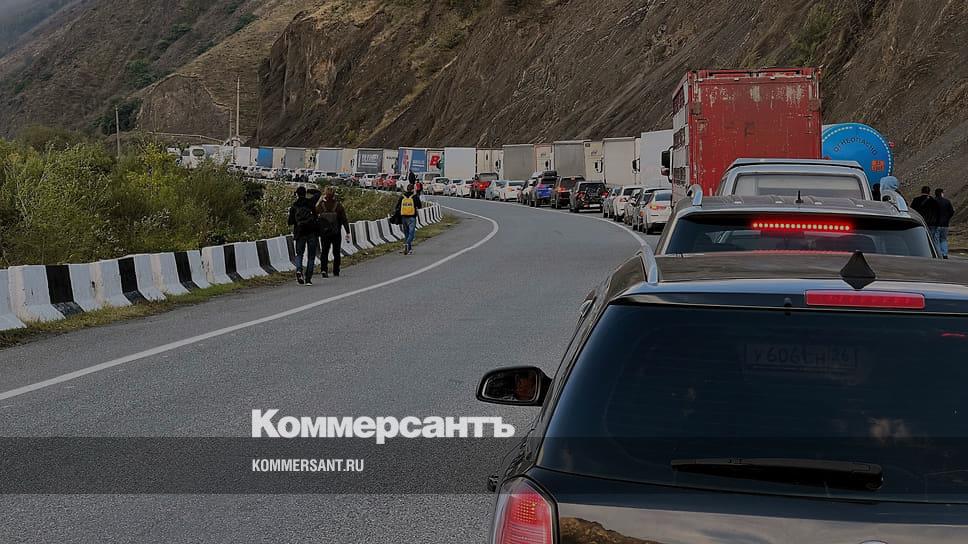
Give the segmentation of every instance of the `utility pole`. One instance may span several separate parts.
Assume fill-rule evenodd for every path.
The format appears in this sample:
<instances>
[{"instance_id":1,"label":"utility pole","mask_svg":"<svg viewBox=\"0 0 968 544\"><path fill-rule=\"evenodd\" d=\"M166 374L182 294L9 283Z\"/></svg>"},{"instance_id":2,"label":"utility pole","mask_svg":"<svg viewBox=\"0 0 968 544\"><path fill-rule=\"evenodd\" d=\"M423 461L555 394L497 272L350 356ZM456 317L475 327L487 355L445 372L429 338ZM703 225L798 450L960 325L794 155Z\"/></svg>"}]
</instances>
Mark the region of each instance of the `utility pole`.
<instances>
[{"instance_id":1,"label":"utility pole","mask_svg":"<svg viewBox=\"0 0 968 544\"><path fill-rule=\"evenodd\" d=\"M119 113L119 108L116 104L115 110L116 116L116 130L117 152L117 157L120 161L122 151L121 148L120 128Z\"/></svg>"},{"instance_id":2,"label":"utility pole","mask_svg":"<svg viewBox=\"0 0 968 544\"><path fill-rule=\"evenodd\" d=\"M240 76L237 76L237 91L236 114L236 138L240 140L240 84Z\"/></svg>"}]
</instances>

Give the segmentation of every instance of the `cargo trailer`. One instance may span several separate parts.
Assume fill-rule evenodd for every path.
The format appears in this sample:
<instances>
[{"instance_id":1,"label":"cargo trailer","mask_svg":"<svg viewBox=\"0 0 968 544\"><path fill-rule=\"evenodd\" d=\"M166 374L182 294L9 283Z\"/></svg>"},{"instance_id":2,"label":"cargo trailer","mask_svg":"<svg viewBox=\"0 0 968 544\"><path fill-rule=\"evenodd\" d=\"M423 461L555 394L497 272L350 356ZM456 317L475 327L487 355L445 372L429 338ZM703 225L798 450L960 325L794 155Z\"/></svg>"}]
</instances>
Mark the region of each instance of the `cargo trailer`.
<instances>
[{"instance_id":1,"label":"cargo trailer","mask_svg":"<svg viewBox=\"0 0 968 544\"><path fill-rule=\"evenodd\" d=\"M316 149L307 149L304 151L303 162L304 168L312 170L317 170L316 165Z\"/></svg>"},{"instance_id":2,"label":"cargo trailer","mask_svg":"<svg viewBox=\"0 0 968 544\"><path fill-rule=\"evenodd\" d=\"M306 148L286 148L285 151L284 168L291 170L297 170L305 168L304 164Z\"/></svg>"},{"instance_id":3,"label":"cargo trailer","mask_svg":"<svg viewBox=\"0 0 968 544\"><path fill-rule=\"evenodd\" d=\"M251 147L234 147L234 158L233 163L238 167L247 167L251 166Z\"/></svg>"},{"instance_id":4,"label":"cargo trailer","mask_svg":"<svg viewBox=\"0 0 968 544\"><path fill-rule=\"evenodd\" d=\"M427 149L427 166L425 172L432 173L441 174L442 172L441 164L444 158L444 149Z\"/></svg>"},{"instance_id":5,"label":"cargo trailer","mask_svg":"<svg viewBox=\"0 0 968 544\"><path fill-rule=\"evenodd\" d=\"M671 188L667 175L663 174L661 160L662 153L670 149L672 145L673 131L669 129L649 132L643 132L637 140L637 156L635 165L636 183L651 188Z\"/></svg>"},{"instance_id":6,"label":"cargo trailer","mask_svg":"<svg viewBox=\"0 0 968 544\"><path fill-rule=\"evenodd\" d=\"M552 170L554 165L554 148L552 144L534 144L534 171L545 171Z\"/></svg>"},{"instance_id":7,"label":"cargo trailer","mask_svg":"<svg viewBox=\"0 0 968 544\"><path fill-rule=\"evenodd\" d=\"M585 154L585 172L584 176L586 180L593 181L601 181L603 165L602 161L603 151L603 141L587 141L584 148Z\"/></svg>"},{"instance_id":8,"label":"cargo trailer","mask_svg":"<svg viewBox=\"0 0 968 544\"><path fill-rule=\"evenodd\" d=\"M258 149L257 161L257 165L260 167L270 169L274 167L274 150L275 149L271 148L262 147Z\"/></svg>"},{"instance_id":9,"label":"cargo trailer","mask_svg":"<svg viewBox=\"0 0 968 544\"><path fill-rule=\"evenodd\" d=\"M523 181L529 179L535 170L535 146L532 144L515 144L503 146L503 178L509 180Z\"/></svg>"},{"instance_id":10,"label":"cargo trailer","mask_svg":"<svg viewBox=\"0 0 968 544\"><path fill-rule=\"evenodd\" d=\"M636 180L633 169L633 162L635 158L635 137L622 137L620 138L607 138L603 140L603 157L602 180L609 186L614 187L634 184Z\"/></svg>"},{"instance_id":11,"label":"cargo trailer","mask_svg":"<svg viewBox=\"0 0 968 544\"><path fill-rule=\"evenodd\" d=\"M395 149L385 149L383 157L383 166L381 171L385 173L400 173L396 171L399 151Z\"/></svg>"},{"instance_id":12,"label":"cargo trailer","mask_svg":"<svg viewBox=\"0 0 968 544\"><path fill-rule=\"evenodd\" d=\"M250 161L249 163L250 167L254 167L258 166L258 157L260 149L261 148L253 147L250 150Z\"/></svg>"},{"instance_id":13,"label":"cargo trailer","mask_svg":"<svg viewBox=\"0 0 968 544\"><path fill-rule=\"evenodd\" d=\"M323 172L341 172L342 149L337 148L322 148L316 150L315 170Z\"/></svg>"},{"instance_id":14,"label":"cargo trailer","mask_svg":"<svg viewBox=\"0 0 968 544\"><path fill-rule=\"evenodd\" d=\"M384 149L361 148L357 150L356 163L356 171L368 174L379 174L383 165L383 159Z\"/></svg>"},{"instance_id":15,"label":"cargo trailer","mask_svg":"<svg viewBox=\"0 0 968 544\"><path fill-rule=\"evenodd\" d=\"M476 161L475 172L485 172L492 171L492 167L493 161L492 157L496 150L494 149L477 149L476 154Z\"/></svg>"},{"instance_id":16,"label":"cargo trailer","mask_svg":"<svg viewBox=\"0 0 968 544\"><path fill-rule=\"evenodd\" d=\"M444 147L443 176L452 179L468 180L474 177L477 172L477 152L476 148L464 147Z\"/></svg>"},{"instance_id":17,"label":"cargo trailer","mask_svg":"<svg viewBox=\"0 0 968 544\"><path fill-rule=\"evenodd\" d=\"M285 164L286 148L272 148L272 162L271 167L274 169L281 169L285 168Z\"/></svg>"},{"instance_id":18,"label":"cargo trailer","mask_svg":"<svg viewBox=\"0 0 968 544\"><path fill-rule=\"evenodd\" d=\"M812 68L772 68L756 70L704 70L687 72L677 87L673 99L673 148L666 164L671 167L673 202L685 197L689 187L698 183L706 194L715 194L723 173L732 162L740 158L786 158L819 159L821 155L821 104L819 83L816 70Z\"/></svg>"},{"instance_id":19,"label":"cargo trailer","mask_svg":"<svg viewBox=\"0 0 968 544\"><path fill-rule=\"evenodd\" d=\"M585 140L575 140L573 141L559 141L553 143L553 164L551 169L555 170L559 176L566 177L576 177L585 175Z\"/></svg>"},{"instance_id":20,"label":"cargo trailer","mask_svg":"<svg viewBox=\"0 0 968 544\"><path fill-rule=\"evenodd\" d=\"M357 150L352 148L346 148L341 150L340 167L338 172L342 173L352 174L357 172L356 167L356 156Z\"/></svg>"}]
</instances>

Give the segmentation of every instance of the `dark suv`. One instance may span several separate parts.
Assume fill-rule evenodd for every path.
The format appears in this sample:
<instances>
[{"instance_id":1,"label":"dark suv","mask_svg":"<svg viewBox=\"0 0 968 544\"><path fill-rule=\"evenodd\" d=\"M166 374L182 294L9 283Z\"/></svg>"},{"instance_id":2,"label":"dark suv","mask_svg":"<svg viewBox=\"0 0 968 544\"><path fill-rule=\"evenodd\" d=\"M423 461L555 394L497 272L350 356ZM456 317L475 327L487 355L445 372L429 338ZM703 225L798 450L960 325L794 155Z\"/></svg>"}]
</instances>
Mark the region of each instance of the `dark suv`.
<instances>
[{"instance_id":1,"label":"dark suv","mask_svg":"<svg viewBox=\"0 0 968 544\"><path fill-rule=\"evenodd\" d=\"M597 211L601 210L604 197L607 191L604 182L592 182L580 181L572 191L569 204L569 211L577 213L587 209L592 209Z\"/></svg>"},{"instance_id":2,"label":"dark suv","mask_svg":"<svg viewBox=\"0 0 968 544\"><path fill-rule=\"evenodd\" d=\"M653 257L648 250L623 265L584 300L575 330L554 380L535 367L508 368L487 373L477 391L478 400L543 408L531 428L488 487L498 491L491 542L629 543L942 544L968 540L968 264L889 255L770 253L750 258L749 253Z\"/></svg>"},{"instance_id":3,"label":"dark suv","mask_svg":"<svg viewBox=\"0 0 968 544\"><path fill-rule=\"evenodd\" d=\"M572 190L576 184L585 180L581 175L576 177L559 177L552 189L550 207L556 209L560 209L570 205L570 199Z\"/></svg>"}]
</instances>

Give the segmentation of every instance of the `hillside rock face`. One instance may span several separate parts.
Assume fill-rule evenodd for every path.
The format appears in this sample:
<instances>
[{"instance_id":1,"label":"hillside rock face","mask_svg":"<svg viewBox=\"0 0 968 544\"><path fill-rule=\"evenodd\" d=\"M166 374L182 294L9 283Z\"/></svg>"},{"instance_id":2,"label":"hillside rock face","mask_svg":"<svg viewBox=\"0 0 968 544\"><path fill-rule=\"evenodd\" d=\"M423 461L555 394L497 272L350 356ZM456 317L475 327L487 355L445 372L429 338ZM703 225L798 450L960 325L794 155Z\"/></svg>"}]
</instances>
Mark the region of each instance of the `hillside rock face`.
<instances>
[{"instance_id":1,"label":"hillside rock face","mask_svg":"<svg viewBox=\"0 0 968 544\"><path fill-rule=\"evenodd\" d=\"M357 9L341 9L342 1L299 15L274 45L262 72L258 141L275 145L480 145L633 135L645 130L670 127L671 92L687 69L809 64L821 67L825 123L859 121L875 126L896 143L899 175L909 184L947 185L950 193L965 183L968 144L968 3L951 0L863 0L847 3L776 0L733 2L635 0L531 0L475 2L458 23L444 20L454 1L432 0L404 10L389 9L386 2L356 2Z\"/></svg>"}]
</instances>

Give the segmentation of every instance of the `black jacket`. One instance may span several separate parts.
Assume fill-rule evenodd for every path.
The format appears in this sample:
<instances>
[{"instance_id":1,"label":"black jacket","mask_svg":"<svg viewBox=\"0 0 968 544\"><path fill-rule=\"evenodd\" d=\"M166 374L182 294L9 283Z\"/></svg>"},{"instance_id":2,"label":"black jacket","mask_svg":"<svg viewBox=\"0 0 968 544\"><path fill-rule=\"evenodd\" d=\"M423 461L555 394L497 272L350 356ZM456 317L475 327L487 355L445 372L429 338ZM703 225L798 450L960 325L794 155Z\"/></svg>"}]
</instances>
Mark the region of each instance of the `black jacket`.
<instances>
[{"instance_id":1,"label":"black jacket","mask_svg":"<svg viewBox=\"0 0 968 544\"><path fill-rule=\"evenodd\" d=\"M937 224L941 227L950 227L950 222L954 215L954 211L953 206L950 200L944 197L936 197L936 201L938 202L938 213Z\"/></svg>"},{"instance_id":2,"label":"black jacket","mask_svg":"<svg viewBox=\"0 0 968 544\"><path fill-rule=\"evenodd\" d=\"M334 198L332 201L327 201L324 196L316 205L316 211L320 218L320 222L326 221L329 222L332 217L337 228L342 227L347 232L349 232L349 224L346 212L341 202ZM325 233L326 229L321 224L321 234Z\"/></svg>"},{"instance_id":3,"label":"black jacket","mask_svg":"<svg viewBox=\"0 0 968 544\"><path fill-rule=\"evenodd\" d=\"M399 197L395 207L395 216L400 217L401 215L401 208L402 202L404 197L412 197L414 201L415 209L418 210L422 208L422 204L420 198L418 194L411 192L406 192L401 196Z\"/></svg>"},{"instance_id":4,"label":"black jacket","mask_svg":"<svg viewBox=\"0 0 968 544\"><path fill-rule=\"evenodd\" d=\"M311 238L318 235L319 230L313 203L309 198L299 197L289 209L288 225L293 226L293 236L300 239ZM296 224L296 210L301 207L309 209L312 213L314 217L312 224L308 226L301 226Z\"/></svg>"},{"instance_id":5,"label":"black jacket","mask_svg":"<svg viewBox=\"0 0 968 544\"><path fill-rule=\"evenodd\" d=\"M911 201L911 207L921 215L925 221L927 225L931 227L938 226L939 210L938 202L930 195L922 194Z\"/></svg>"}]
</instances>

